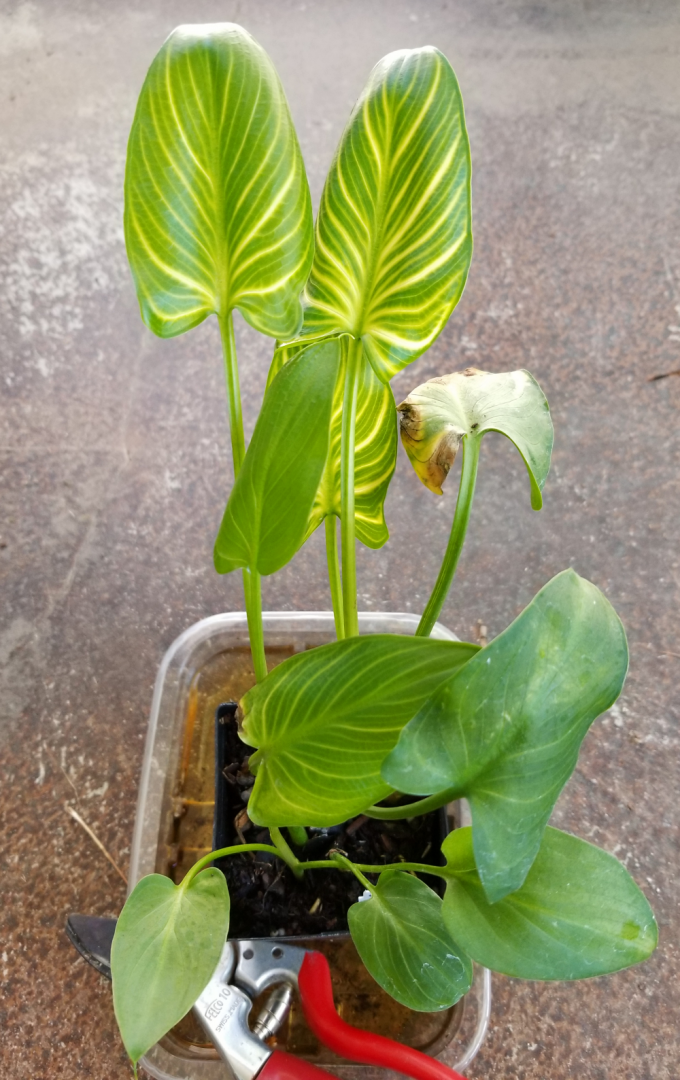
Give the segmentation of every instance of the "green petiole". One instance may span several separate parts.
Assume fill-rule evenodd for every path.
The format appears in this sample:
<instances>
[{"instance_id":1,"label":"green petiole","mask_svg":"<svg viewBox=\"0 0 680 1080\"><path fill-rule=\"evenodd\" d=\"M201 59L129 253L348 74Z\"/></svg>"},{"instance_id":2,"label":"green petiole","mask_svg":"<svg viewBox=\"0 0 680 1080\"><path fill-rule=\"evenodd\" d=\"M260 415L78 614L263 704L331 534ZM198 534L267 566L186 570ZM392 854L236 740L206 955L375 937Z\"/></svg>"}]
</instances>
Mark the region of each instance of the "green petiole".
<instances>
[{"instance_id":1,"label":"green petiole","mask_svg":"<svg viewBox=\"0 0 680 1080\"><path fill-rule=\"evenodd\" d=\"M364 873L379 874L386 870L400 870L406 872L424 873L444 878L452 877L452 871L446 867L439 867L421 863L399 862L385 865L355 864L338 852L333 853L332 858L302 862L296 858L278 829L271 827L270 833L276 846L264 844L247 844L230 846L209 853L191 867L181 884L185 889L198 873L219 858L247 852L261 851L276 855L283 860L300 880L305 870L317 869L335 869L353 873L369 889L371 884L364 877Z\"/></svg>"},{"instance_id":2,"label":"green petiole","mask_svg":"<svg viewBox=\"0 0 680 1080\"><path fill-rule=\"evenodd\" d=\"M451 532L445 555L434 587L416 631L416 636L429 636L440 614L453 580L464 542L474 494L481 441L479 437L465 436L462 440L462 465L459 489Z\"/></svg>"},{"instance_id":3,"label":"green petiole","mask_svg":"<svg viewBox=\"0 0 680 1080\"><path fill-rule=\"evenodd\" d=\"M360 368L363 347L361 338L349 339L343 405L341 441L341 529L342 587L345 636L358 636L355 532L355 484L354 480L356 419Z\"/></svg>"},{"instance_id":4,"label":"green petiole","mask_svg":"<svg viewBox=\"0 0 680 1080\"><path fill-rule=\"evenodd\" d=\"M270 845L253 843L254 844L244 844L234 845L216 850L211 852L199 860L191 867L181 883L186 888L197 874L217 859L236 854L241 854L246 852L261 851L276 855L281 855L277 848Z\"/></svg>"},{"instance_id":5,"label":"green petiole","mask_svg":"<svg viewBox=\"0 0 680 1080\"><path fill-rule=\"evenodd\" d=\"M399 820L408 819L425 814L446 805L461 794L458 788L450 788L443 791L423 798L411 803L398 806L372 806L363 812L367 817L380 820Z\"/></svg>"},{"instance_id":6,"label":"green petiole","mask_svg":"<svg viewBox=\"0 0 680 1080\"><path fill-rule=\"evenodd\" d=\"M230 310L225 316L218 315L224 357L234 478L238 477L245 455L245 442L237 361L232 314ZM245 567L243 573L244 595L255 678L258 683L267 676L267 668L263 636L260 574Z\"/></svg>"},{"instance_id":7,"label":"green petiole","mask_svg":"<svg viewBox=\"0 0 680 1080\"><path fill-rule=\"evenodd\" d=\"M341 640L345 636L342 585L338 555L337 540L337 525L335 515L329 514L325 519L326 553L330 588L337 640Z\"/></svg>"},{"instance_id":8,"label":"green petiole","mask_svg":"<svg viewBox=\"0 0 680 1080\"><path fill-rule=\"evenodd\" d=\"M279 829L271 826L269 830L273 842L276 848L276 852L282 860L286 863L297 878L301 880L303 876L302 864L296 857L282 835Z\"/></svg>"}]
</instances>

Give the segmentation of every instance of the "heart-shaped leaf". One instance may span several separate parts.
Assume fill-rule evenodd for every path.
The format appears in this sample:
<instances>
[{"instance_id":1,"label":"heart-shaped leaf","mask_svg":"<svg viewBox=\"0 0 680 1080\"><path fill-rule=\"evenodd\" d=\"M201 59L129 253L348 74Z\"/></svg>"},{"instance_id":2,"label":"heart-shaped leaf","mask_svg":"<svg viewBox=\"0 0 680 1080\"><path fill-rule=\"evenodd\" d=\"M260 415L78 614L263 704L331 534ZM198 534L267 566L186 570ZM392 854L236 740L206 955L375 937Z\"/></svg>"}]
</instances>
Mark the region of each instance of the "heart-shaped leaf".
<instances>
[{"instance_id":1,"label":"heart-shaped leaf","mask_svg":"<svg viewBox=\"0 0 680 1080\"><path fill-rule=\"evenodd\" d=\"M142 878L129 897L117 922L111 953L114 1010L124 1044L132 1061L136 1062L187 1013L209 981L219 960L228 932L230 907L228 888L223 874L215 867L198 873L189 884L175 885L168 877L154 874Z\"/></svg>"},{"instance_id":2,"label":"heart-shaped leaf","mask_svg":"<svg viewBox=\"0 0 680 1080\"><path fill-rule=\"evenodd\" d=\"M213 312L225 316L236 306L254 328L269 336L293 336L301 323L300 294L308 274L314 249L311 206L303 163L283 90L269 57L247 32L233 23L181 26L170 35L152 63L141 92L129 140L125 185L125 233L127 249L144 323L160 337L173 337L196 325Z\"/></svg>"},{"instance_id":3,"label":"heart-shaped leaf","mask_svg":"<svg viewBox=\"0 0 680 1080\"><path fill-rule=\"evenodd\" d=\"M328 456L329 432L335 385L341 368L340 344L337 339L310 346L282 368L267 392L243 465L232 490L215 544L214 559L217 572L226 573L240 567L247 567L264 575L272 574L287 563L303 543L308 533L308 522Z\"/></svg>"},{"instance_id":4,"label":"heart-shaped leaf","mask_svg":"<svg viewBox=\"0 0 680 1080\"><path fill-rule=\"evenodd\" d=\"M317 244L311 275L306 290L304 334L345 333L363 339L365 352L378 376L385 382L430 346L446 323L463 291L471 256L470 161L461 94L455 76L445 56L430 46L388 54L373 70L351 116L327 178L317 220Z\"/></svg>"},{"instance_id":5,"label":"heart-shaped leaf","mask_svg":"<svg viewBox=\"0 0 680 1080\"><path fill-rule=\"evenodd\" d=\"M532 509L539 510L542 506L542 490L549 471L553 441L553 427L546 398L533 376L525 370L496 374L469 368L464 371L432 379L418 387L398 407L402 442L419 478L432 491L442 495L442 485L452 465L463 437L480 439L486 432L496 431L505 435L515 444L526 465L531 484Z\"/></svg>"},{"instance_id":6,"label":"heart-shaped leaf","mask_svg":"<svg viewBox=\"0 0 680 1080\"><path fill-rule=\"evenodd\" d=\"M648 901L621 863L608 853L580 839L550 827L545 832L538 855L521 889L497 903L490 905L476 869L470 828L458 829L447 837L442 850L455 876L448 882L443 907L444 922L456 940L477 963L509 976L535 980L572 980L610 973L643 961L653 952L657 942L657 926Z\"/></svg>"},{"instance_id":7,"label":"heart-shaped leaf","mask_svg":"<svg viewBox=\"0 0 680 1080\"><path fill-rule=\"evenodd\" d=\"M381 773L387 783L402 791L424 795L452 788L471 801L476 863L490 903L521 887L538 849L543 831L559 794L576 765L580 745L593 720L612 705L620 693L627 670L628 656L625 632L612 606L596 587L569 570L558 575L543 588L510 627L467 663L466 667L441 684L401 734L397 745L385 762Z\"/></svg>"},{"instance_id":8,"label":"heart-shaped leaf","mask_svg":"<svg viewBox=\"0 0 680 1080\"><path fill-rule=\"evenodd\" d=\"M395 743L401 729L441 681L468 661L479 649L473 644L395 635L371 635L339 641L290 658L274 669L264 681L251 689L241 701L243 741L260 749L250 758L250 767L257 777L247 808L253 822L270 826L299 825L330 826L345 821L387 795L392 790L380 776L381 762Z\"/></svg>"},{"instance_id":9,"label":"heart-shaped leaf","mask_svg":"<svg viewBox=\"0 0 680 1080\"><path fill-rule=\"evenodd\" d=\"M442 899L420 879L399 871L385 871L370 889L371 898L352 905L348 912L349 928L358 952L368 971L384 990L407 1007L419 1011L431 1012L451 1007L471 988L472 964L455 942L442 919Z\"/></svg>"}]
</instances>

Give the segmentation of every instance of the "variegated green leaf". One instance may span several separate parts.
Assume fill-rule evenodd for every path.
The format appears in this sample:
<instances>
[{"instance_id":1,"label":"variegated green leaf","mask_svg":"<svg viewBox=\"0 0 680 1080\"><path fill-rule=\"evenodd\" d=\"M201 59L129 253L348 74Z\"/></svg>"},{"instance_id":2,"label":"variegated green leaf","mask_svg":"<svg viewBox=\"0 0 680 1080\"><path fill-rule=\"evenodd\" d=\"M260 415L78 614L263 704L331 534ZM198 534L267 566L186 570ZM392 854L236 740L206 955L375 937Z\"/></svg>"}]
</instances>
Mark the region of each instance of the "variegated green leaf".
<instances>
[{"instance_id":1,"label":"variegated green leaf","mask_svg":"<svg viewBox=\"0 0 680 1080\"><path fill-rule=\"evenodd\" d=\"M287 659L241 700L242 738L258 750L250 759L250 767L257 777L248 805L249 815L254 822L271 826L294 825L330 826L346 820L387 795L391 789L380 776L380 766L404 726L434 689L478 652L478 647L472 644L396 635L372 635L345 639Z\"/></svg>"},{"instance_id":2,"label":"variegated green leaf","mask_svg":"<svg viewBox=\"0 0 680 1080\"><path fill-rule=\"evenodd\" d=\"M125 232L128 255L144 322L160 337L172 337L196 325L213 312L223 316L236 307L253 327L269 336L294 336L301 322L300 294L308 274L313 250L311 206L303 163L283 90L269 57L244 29L232 23L178 27L167 39L150 67L139 100L129 140L125 185Z\"/></svg>"},{"instance_id":3,"label":"variegated green leaf","mask_svg":"<svg viewBox=\"0 0 680 1080\"><path fill-rule=\"evenodd\" d=\"M327 179L318 216L316 253L306 292L304 334L345 332L364 340L365 352L378 375L384 382L427 349L442 330L462 293L471 257L470 160L461 95L455 75L445 57L432 47L390 53L375 67L349 121Z\"/></svg>"},{"instance_id":4,"label":"variegated green leaf","mask_svg":"<svg viewBox=\"0 0 680 1080\"><path fill-rule=\"evenodd\" d=\"M390 387L377 378L371 366L363 363L360 373L361 383L358 395L355 453L355 526L357 539L370 548L379 548L388 540L389 534L384 516L384 503L396 463L397 443L397 423L394 397ZM345 370L343 365L335 389L329 453L323 475L309 520L307 536L311 535L328 515L341 516L340 470L341 466L341 434ZM276 349L271 365L268 382L268 388L282 367L301 351L308 339L303 339Z\"/></svg>"},{"instance_id":5,"label":"variegated green leaf","mask_svg":"<svg viewBox=\"0 0 680 1080\"><path fill-rule=\"evenodd\" d=\"M359 391L356 425L355 466L355 526L357 539L370 548L379 548L387 541L389 534L384 516L384 503L396 462L397 440L397 428L395 404L391 388L379 380L370 365L363 365L360 374L362 384ZM342 376L336 384L328 459L310 518L309 533L313 532L330 513L341 517L341 434L344 381Z\"/></svg>"}]
</instances>

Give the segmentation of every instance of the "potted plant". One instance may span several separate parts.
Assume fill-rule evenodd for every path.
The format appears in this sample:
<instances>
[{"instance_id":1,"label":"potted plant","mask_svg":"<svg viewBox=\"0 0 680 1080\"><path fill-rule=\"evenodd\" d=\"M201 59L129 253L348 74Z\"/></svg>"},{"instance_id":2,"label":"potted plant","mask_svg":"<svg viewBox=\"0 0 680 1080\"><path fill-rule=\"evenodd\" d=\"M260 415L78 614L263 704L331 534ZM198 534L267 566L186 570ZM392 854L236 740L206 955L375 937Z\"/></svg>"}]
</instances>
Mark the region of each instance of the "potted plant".
<instances>
[{"instance_id":1,"label":"potted plant","mask_svg":"<svg viewBox=\"0 0 680 1080\"><path fill-rule=\"evenodd\" d=\"M467 992L473 961L513 977L575 980L618 970L647 958L656 945L656 924L648 903L623 866L610 854L547 825L555 802L575 767L581 743L594 719L612 705L622 688L628 661L625 631L601 591L570 570L556 575L503 633L485 646L429 636L452 582L470 515L482 438L489 429L507 435L527 464L533 509L540 510L552 447L552 425L545 396L529 372L490 373L471 368L418 386L396 410L389 379L424 352L443 329L462 293L471 257L470 160L460 90L448 61L434 48L392 53L376 66L348 121L326 182L314 234L303 163L283 92L269 58L241 27L223 24L178 28L161 47L142 89L130 138L126 176L125 240L144 321L160 337L175 336L215 313L223 341L235 481L215 545L215 567L222 574L241 569L256 682L239 703L239 730L255 780L247 806L250 820L269 831L271 842L233 845L198 860L178 885L160 874L147 875L135 886L119 918L112 953L114 1004L124 1043L134 1063L189 1010L215 969L229 926L229 891L213 860L253 850L281 860L297 878L313 869L354 876L364 893L348 912L349 929L368 972L393 997L414 1010L445 1009ZM404 445L421 481L438 493L460 448L462 464L456 511L439 575L414 635L358 634L355 541L377 548L388 539L383 507L397 453L397 416ZM323 521L337 641L288 658L268 673L259 580L284 566ZM458 798L469 800L473 825L453 831L442 843L440 865L394 859L389 866L355 862L333 847L322 859L306 858L307 829L336 826L360 814L380 820L416 817ZM245 450L232 320L234 307L258 331L277 339L267 390L250 445Z\"/></svg>"}]
</instances>

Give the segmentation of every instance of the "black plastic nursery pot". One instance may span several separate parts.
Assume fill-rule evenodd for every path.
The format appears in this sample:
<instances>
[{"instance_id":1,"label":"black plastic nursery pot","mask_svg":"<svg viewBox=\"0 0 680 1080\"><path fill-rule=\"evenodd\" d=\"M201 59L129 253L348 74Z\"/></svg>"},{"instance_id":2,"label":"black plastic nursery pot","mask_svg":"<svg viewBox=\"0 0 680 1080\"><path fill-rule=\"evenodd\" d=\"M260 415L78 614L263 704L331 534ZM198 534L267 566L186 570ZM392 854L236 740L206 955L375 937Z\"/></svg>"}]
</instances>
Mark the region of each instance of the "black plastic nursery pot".
<instances>
[{"instance_id":1,"label":"black plastic nursery pot","mask_svg":"<svg viewBox=\"0 0 680 1080\"><path fill-rule=\"evenodd\" d=\"M251 750L238 738L234 705L254 683L245 614L216 615L191 627L171 646L159 670L150 719L131 856L130 890L144 873L164 873L178 883L196 861L215 848L241 842L269 842L268 832L251 823L245 813L251 780L246 765ZM231 899L230 938L274 937L326 953L331 967L336 1005L346 1022L383 1034L435 1056L451 1047L450 1063L467 1064L483 1039L489 1004L488 974L476 971L472 992L453 1008L435 1013L419 1013L406 1009L386 994L365 970L347 930L346 911L363 890L352 875L323 870L308 871L300 883L280 860L265 853L247 853L218 861L228 880ZM321 858L335 845L357 861L379 864L403 859L439 863L441 843L450 826L444 810L409 821L374 821L361 817L331 829L309 830L310 839L300 857ZM143 1065L151 1075L168 1080L221 1080L225 1068L191 1014L144 1057ZM335 640L331 613L275 613L263 615L269 667L296 653ZM275 1040L278 1047L346 1076L365 1067L349 1065L317 1042L295 1001ZM418 622L414 615L360 615L360 632L413 633ZM436 636L453 638L443 627L437 627Z\"/></svg>"}]
</instances>

